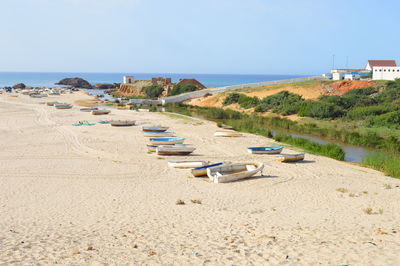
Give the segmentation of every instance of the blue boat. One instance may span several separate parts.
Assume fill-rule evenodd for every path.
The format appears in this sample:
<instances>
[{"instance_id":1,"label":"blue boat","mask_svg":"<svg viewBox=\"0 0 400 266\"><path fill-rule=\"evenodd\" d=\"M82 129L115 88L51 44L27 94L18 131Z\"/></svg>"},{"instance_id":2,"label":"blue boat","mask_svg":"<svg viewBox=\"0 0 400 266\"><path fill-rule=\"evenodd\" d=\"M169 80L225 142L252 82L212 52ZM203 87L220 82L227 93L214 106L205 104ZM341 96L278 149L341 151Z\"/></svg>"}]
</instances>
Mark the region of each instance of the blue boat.
<instances>
[{"instance_id":1,"label":"blue boat","mask_svg":"<svg viewBox=\"0 0 400 266\"><path fill-rule=\"evenodd\" d=\"M207 169L213 167L220 166L224 164L226 164L222 162L220 163L211 164L200 167L195 168L191 170L193 176L196 177L206 176L207 174Z\"/></svg>"},{"instance_id":2,"label":"blue boat","mask_svg":"<svg viewBox=\"0 0 400 266\"><path fill-rule=\"evenodd\" d=\"M247 149L249 153L254 154L280 154L282 151L284 147L282 146L274 146L272 147L248 147Z\"/></svg>"},{"instance_id":3,"label":"blue boat","mask_svg":"<svg viewBox=\"0 0 400 266\"><path fill-rule=\"evenodd\" d=\"M185 138L150 138L150 144L155 145L164 145L179 144L183 144Z\"/></svg>"}]
</instances>

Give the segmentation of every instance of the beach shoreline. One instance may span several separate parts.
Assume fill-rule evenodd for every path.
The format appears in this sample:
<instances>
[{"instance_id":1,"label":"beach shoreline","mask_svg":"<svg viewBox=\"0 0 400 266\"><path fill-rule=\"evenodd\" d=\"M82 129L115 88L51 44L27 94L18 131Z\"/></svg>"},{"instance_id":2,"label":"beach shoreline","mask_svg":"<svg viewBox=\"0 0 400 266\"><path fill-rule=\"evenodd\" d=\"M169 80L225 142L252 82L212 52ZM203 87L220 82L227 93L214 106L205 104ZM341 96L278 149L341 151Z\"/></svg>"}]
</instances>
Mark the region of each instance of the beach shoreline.
<instances>
[{"instance_id":1,"label":"beach shoreline","mask_svg":"<svg viewBox=\"0 0 400 266\"><path fill-rule=\"evenodd\" d=\"M212 135L219 128L213 122L168 116L164 114L112 109L111 115L98 117L80 111L78 105L69 110L60 110L38 103L52 100L69 103L92 100L93 96L77 92L37 100L24 95L14 98L4 93L0 95L0 185L2 189L0 196L0 217L0 264L39 264L84 265L173 264L182 265L195 264L218 265L224 264L303 265L398 265L399 261L400 208L399 201L400 180L390 178L377 171L319 156L307 154L305 163L282 164L275 161L273 156L248 155L246 147L260 145L275 145L274 140L250 134L237 138L216 138ZM147 153L146 140L142 135L141 125L162 124L197 148L193 156L182 157L189 160L227 161L236 162L256 161L265 163L264 176L227 184L214 184L203 178L190 178L190 171L168 168L167 162L181 157L162 157ZM118 128L99 124L89 127L73 127L73 123L84 119L94 123L101 119L131 119L137 122L136 127ZM183 200L186 205L175 205L176 200ZM202 204L195 204L190 200L199 200ZM296 150L284 149L288 154Z\"/></svg>"}]
</instances>

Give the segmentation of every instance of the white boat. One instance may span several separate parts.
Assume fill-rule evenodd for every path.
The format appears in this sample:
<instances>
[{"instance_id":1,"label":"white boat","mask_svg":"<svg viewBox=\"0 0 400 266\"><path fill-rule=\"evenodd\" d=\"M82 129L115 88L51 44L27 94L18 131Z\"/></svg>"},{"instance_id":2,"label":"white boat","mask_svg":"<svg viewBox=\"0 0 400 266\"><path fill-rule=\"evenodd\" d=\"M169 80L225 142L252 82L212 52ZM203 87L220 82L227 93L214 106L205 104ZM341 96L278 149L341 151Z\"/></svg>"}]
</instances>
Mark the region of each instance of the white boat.
<instances>
[{"instance_id":1,"label":"white boat","mask_svg":"<svg viewBox=\"0 0 400 266\"><path fill-rule=\"evenodd\" d=\"M56 104L60 104L57 102L47 102L47 104L46 102L47 106L54 106Z\"/></svg>"},{"instance_id":2,"label":"white boat","mask_svg":"<svg viewBox=\"0 0 400 266\"><path fill-rule=\"evenodd\" d=\"M133 120L111 120L109 121L111 125L111 126L118 127L122 127L133 126L135 125L135 121Z\"/></svg>"},{"instance_id":3,"label":"white boat","mask_svg":"<svg viewBox=\"0 0 400 266\"><path fill-rule=\"evenodd\" d=\"M72 107L72 105L70 104L63 103L59 104L54 104L54 107L57 109L71 109Z\"/></svg>"},{"instance_id":4,"label":"white boat","mask_svg":"<svg viewBox=\"0 0 400 266\"><path fill-rule=\"evenodd\" d=\"M164 127L159 125L155 125L153 126L146 126L142 128L143 131L148 132L164 132L169 129L167 128L169 127Z\"/></svg>"},{"instance_id":5,"label":"white boat","mask_svg":"<svg viewBox=\"0 0 400 266\"><path fill-rule=\"evenodd\" d=\"M105 115L110 113L112 111L108 110L94 110L90 113L92 113L92 115Z\"/></svg>"},{"instance_id":6,"label":"white boat","mask_svg":"<svg viewBox=\"0 0 400 266\"><path fill-rule=\"evenodd\" d=\"M276 146L274 147L251 147L247 148L248 152L252 154L280 154L284 147L282 146Z\"/></svg>"},{"instance_id":7,"label":"white boat","mask_svg":"<svg viewBox=\"0 0 400 266\"><path fill-rule=\"evenodd\" d=\"M190 168L194 168L203 166L207 164L207 162L203 161L169 161L168 164L168 166L175 168L186 169Z\"/></svg>"},{"instance_id":8,"label":"white boat","mask_svg":"<svg viewBox=\"0 0 400 266\"><path fill-rule=\"evenodd\" d=\"M196 149L192 147L182 146L168 145L170 146L158 146L156 149L156 154L159 155L187 155L191 153Z\"/></svg>"},{"instance_id":9,"label":"white boat","mask_svg":"<svg viewBox=\"0 0 400 266\"><path fill-rule=\"evenodd\" d=\"M251 177L258 173L262 171L264 167L264 163L237 163L233 164L229 164L215 167L208 168L207 173L208 177L215 183L222 183L235 181Z\"/></svg>"},{"instance_id":10,"label":"white boat","mask_svg":"<svg viewBox=\"0 0 400 266\"><path fill-rule=\"evenodd\" d=\"M156 152L156 148L162 145L155 145L147 144L148 153L149 152ZM175 145L171 145L174 146L181 147L185 147L189 145L185 144L173 144ZM165 146L167 146L166 144Z\"/></svg>"},{"instance_id":11,"label":"white boat","mask_svg":"<svg viewBox=\"0 0 400 266\"><path fill-rule=\"evenodd\" d=\"M218 131L214 133L214 136L219 137L237 137L244 136L241 133L233 131Z\"/></svg>"},{"instance_id":12,"label":"white boat","mask_svg":"<svg viewBox=\"0 0 400 266\"><path fill-rule=\"evenodd\" d=\"M185 138L150 138L149 140L151 145L168 145L179 144L183 144Z\"/></svg>"},{"instance_id":13,"label":"white boat","mask_svg":"<svg viewBox=\"0 0 400 266\"><path fill-rule=\"evenodd\" d=\"M207 176L207 169L213 167L221 166L227 163L220 162L222 163L209 164L199 167L193 168L191 171L191 172L194 177L198 177Z\"/></svg>"},{"instance_id":14,"label":"white boat","mask_svg":"<svg viewBox=\"0 0 400 266\"><path fill-rule=\"evenodd\" d=\"M277 157L276 161L283 162L294 162L304 160L305 156L305 154L303 153L299 153L297 154L289 154L281 155Z\"/></svg>"},{"instance_id":15,"label":"white boat","mask_svg":"<svg viewBox=\"0 0 400 266\"><path fill-rule=\"evenodd\" d=\"M142 134L146 137L174 137L175 135L175 133L173 132L151 132L147 131Z\"/></svg>"},{"instance_id":16,"label":"white boat","mask_svg":"<svg viewBox=\"0 0 400 266\"><path fill-rule=\"evenodd\" d=\"M48 97L48 95L44 94L38 94L34 93L36 94L30 94L30 97L35 98L41 98Z\"/></svg>"}]
</instances>

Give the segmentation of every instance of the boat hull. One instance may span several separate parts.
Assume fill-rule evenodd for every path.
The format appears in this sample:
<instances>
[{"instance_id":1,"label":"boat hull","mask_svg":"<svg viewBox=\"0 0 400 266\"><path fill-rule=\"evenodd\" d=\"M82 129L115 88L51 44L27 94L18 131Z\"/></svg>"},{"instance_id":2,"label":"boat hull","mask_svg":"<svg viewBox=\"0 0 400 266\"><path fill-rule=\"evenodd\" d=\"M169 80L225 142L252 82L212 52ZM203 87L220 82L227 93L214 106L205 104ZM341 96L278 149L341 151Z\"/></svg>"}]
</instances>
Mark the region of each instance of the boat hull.
<instances>
[{"instance_id":1,"label":"boat hull","mask_svg":"<svg viewBox=\"0 0 400 266\"><path fill-rule=\"evenodd\" d=\"M156 148L156 154L159 155L187 155L192 153L192 152L196 149L192 147L178 146L160 146Z\"/></svg>"},{"instance_id":2,"label":"boat hull","mask_svg":"<svg viewBox=\"0 0 400 266\"><path fill-rule=\"evenodd\" d=\"M284 147L255 147L253 148L249 148L247 149L248 153L253 154L280 154L282 152L283 148Z\"/></svg>"},{"instance_id":3,"label":"boat hull","mask_svg":"<svg viewBox=\"0 0 400 266\"><path fill-rule=\"evenodd\" d=\"M174 137L175 135L175 133L173 132L145 132L144 135L146 137Z\"/></svg>"},{"instance_id":4,"label":"boat hull","mask_svg":"<svg viewBox=\"0 0 400 266\"><path fill-rule=\"evenodd\" d=\"M304 153L300 153L298 154L286 155L282 155L277 158L276 161L283 162L295 162L304 160L305 156L305 154Z\"/></svg>"},{"instance_id":5,"label":"boat hull","mask_svg":"<svg viewBox=\"0 0 400 266\"><path fill-rule=\"evenodd\" d=\"M200 167L205 165L207 163L204 161L169 161L168 164L170 167L182 169L186 169Z\"/></svg>"},{"instance_id":6,"label":"boat hull","mask_svg":"<svg viewBox=\"0 0 400 266\"><path fill-rule=\"evenodd\" d=\"M112 111L108 110L94 110L96 111L92 111L91 114L94 115L105 115L110 113Z\"/></svg>"},{"instance_id":7,"label":"boat hull","mask_svg":"<svg viewBox=\"0 0 400 266\"><path fill-rule=\"evenodd\" d=\"M128 120L124 121L120 120L122 121L110 121L111 126L118 127L124 127L133 126L135 125L135 121L130 121Z\"/></svg>"},{"instance_id":8,"label":"boat hull","mask_svg":"<svg viewBox=\"0 0 400 266\"><path fill-rule=\"evenodd\" d=\"M168 127L144 127L141 129L145 132L164 132L168 130Z\"/></svg>"},{"instance_id":9,"label":"boat hull","mask_svg":"<svg viewBox=\"0 0 400 266\"><path fill-rule=\"evenodd\" d=\"M218 131L214 133L214 136L217 137L239 137L243 136L242 134L238 132L222 131Z\"/></svg>"},{"instance_id":10,"label":"boat hull","mask_svg":"<svg viewBox=\"0 0 400 266\"><path fill-rule=\"evenodd\" d=\"M162 140L161 138L150 138L150 144L153 145L170 145L179 144L183 144L183 143L185 139L183 138L166 138L166 140Z\"/></svg>"},{"instance_id":11,"label":"boat hull","mask_svg":"<svg viewBox=\"0 0 400 266\"><path fill-rule=\"evenodd\" d=\"M215 183L222 183L231 182L251 177L258 173L262 171L264 167L264 163L238 163L234 164L224 165L221 166L208 168L207 173L208 177Z\"/></svg>"},{"instance_id":12,"label":"boat hull","mask_svg":"<svg viewBox=\"0 0 400 266\"><path fill-rule=\"evenodd\" d=\"M203 166L201 167L197 167L191 170L192 175L195 177L200 177L207 176L207 169L213 167L221 166L222 165L226 163L215 163L217 164L212 164Z\"/></svg>"}]
</instances>

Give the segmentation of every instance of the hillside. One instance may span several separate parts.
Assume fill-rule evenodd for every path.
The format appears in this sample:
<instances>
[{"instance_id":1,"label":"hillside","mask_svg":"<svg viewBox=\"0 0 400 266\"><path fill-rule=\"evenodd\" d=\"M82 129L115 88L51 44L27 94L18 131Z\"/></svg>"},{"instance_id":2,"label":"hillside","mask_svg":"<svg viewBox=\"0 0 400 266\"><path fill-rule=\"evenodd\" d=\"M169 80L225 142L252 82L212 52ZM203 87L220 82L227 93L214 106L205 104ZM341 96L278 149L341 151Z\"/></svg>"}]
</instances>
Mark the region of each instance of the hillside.
<instances>
[{"instance_id":1,"label":"hillside","mask_svg":"<svg viewBox=\"0 0 400 266\"><path fill-rule=\"evenodd\" d=\"M321 80L305 81L293 83L268 86L238 90L234 92L244 94L250 97L256 97L262 99L262 98L276 94L282 91L288 91L302 96L306 100L316 100L323 95L341 95L353 89L378 86L374 81L341 81ZM219 94L193 99L186 102L186 104L195 106L224 108L223 103L224 99L232 92L225 92ZM232 105L228 108L236 110L245 111L237 105Z\"/></svg>"}]
</instances>

